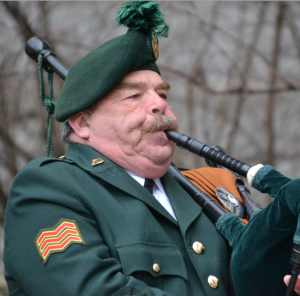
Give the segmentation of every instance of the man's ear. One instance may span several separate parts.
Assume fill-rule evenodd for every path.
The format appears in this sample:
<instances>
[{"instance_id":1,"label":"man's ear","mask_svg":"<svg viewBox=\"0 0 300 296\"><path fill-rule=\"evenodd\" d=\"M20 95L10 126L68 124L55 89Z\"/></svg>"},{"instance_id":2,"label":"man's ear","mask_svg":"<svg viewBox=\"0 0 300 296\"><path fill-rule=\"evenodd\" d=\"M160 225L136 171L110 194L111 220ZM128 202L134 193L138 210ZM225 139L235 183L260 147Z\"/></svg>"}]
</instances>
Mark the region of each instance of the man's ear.
<instances>
[{"instance_id":1,"label":"man's ear","mask_svg":"<svg viewBox=\"0 0 300 296\"><path fill-rule=\"evenodd\" d=\"M72 116L68 119L70 125L74 131L76 135L83 139L87 140L89 138L90 134L90 129L89 125L87 121L87 114L83 112L80 112Z\"/></svg>"}]
</instances>

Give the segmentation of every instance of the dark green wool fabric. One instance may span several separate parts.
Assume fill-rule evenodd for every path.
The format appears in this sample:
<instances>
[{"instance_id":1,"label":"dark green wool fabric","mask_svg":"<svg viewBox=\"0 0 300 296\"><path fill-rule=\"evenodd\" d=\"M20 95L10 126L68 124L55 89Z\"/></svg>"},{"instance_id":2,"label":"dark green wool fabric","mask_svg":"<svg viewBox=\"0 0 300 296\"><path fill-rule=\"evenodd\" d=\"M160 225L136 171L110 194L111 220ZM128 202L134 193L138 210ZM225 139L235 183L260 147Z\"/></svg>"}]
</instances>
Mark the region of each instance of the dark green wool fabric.
<instances>
[{"instance_id":1,"label":"dark green wool fabric","mask_svg":"<svg viewBox=\"0 0 300 296\"><path fill-rule=\"evenodd\" d=\"M293 244L293 237L296 230L298 215L300 211L300 203L299 196L300 184L299 179L293 180L284 176L270 166L266 165L258 171L253 180L253 187L263 193L267 193L274 197L274 201L267 207L254 213L246 226L243 226L241 221L233 214L226 214L219 219L217 223L217 227L220 231L228 240L233 250L231 258L232 277L238 294L243 296L264 295L280 296L285 294L286 287L283 281L283 277L290 272L290 260Z\"/></svg>"},{"instance_id":2,"label":"dark green wool fabric","mask_svg":"<svg viewBox=\"0 0 300 296\"><path fill-rule=\"evenodd\" d=\"M229 258L227 243L192 198L184 191L168 171L161 179L177 219L177 222L152 195L123 169L89 146L71 143L66 153L66 159L42 158L36 159L26 166L15 178L7 205L5 221L5 243L4 260L6 271L6 278L11 296L51 296L55 295L72 296L78 295L91 296L196 296L227 296L227 269ZM35 239L41 230L52 228L62 219L75 221L86 244L72 243L64 251L51 254L46 264L43 263L36 246ZM195 241L201 241L205 247L204 254L196 254L191 247ZM212 289L207 282L208 275L215 275L219 280L218 289ZM99 158L105 161L101 164L92 166L92 160ZM159 273L152 270L155 263L161 267Z\"/></svg>"},{"instance_id":3,"label":"dark green wool fabric","mask_svg":"<svg viewBox=\"0 0 300 296\"><path fill-rule=\"evenodd\" d=\"M155 62L152 46L151 37L142 31L136 31L129 29L126 34L110 40L97 48L85 56L76 63L70 69L55 108L55 116L58 122L64 121L73 115L91 106L95 103L99 101L111 92L122 80L128 73L140 70L151 70L157 72L160 76L160 72Z\"/></svg>"}]
</instances>

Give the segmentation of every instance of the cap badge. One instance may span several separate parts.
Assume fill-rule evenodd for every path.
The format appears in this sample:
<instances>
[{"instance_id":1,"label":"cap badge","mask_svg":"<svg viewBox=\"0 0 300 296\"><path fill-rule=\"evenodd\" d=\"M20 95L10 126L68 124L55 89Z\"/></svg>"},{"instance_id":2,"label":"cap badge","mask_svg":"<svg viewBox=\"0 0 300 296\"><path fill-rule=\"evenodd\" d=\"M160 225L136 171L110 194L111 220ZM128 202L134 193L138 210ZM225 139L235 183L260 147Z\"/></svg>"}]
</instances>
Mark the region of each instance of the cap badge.
<instances>
[{"instance_id":1,"label":"cap badge","mask_svg":"<svg viewBox=\"0 0 300 296\"><path fill-rule=\"evenodd\" d=\"M153 53L156 61L158 59L159 55L159 50L157 41L153 38L152 39L152 45Z\"/></svg>"},{"instance_id":2,"label":"cap badge","mask_svg":"<svg viewBox=\"0 0 300 296\"><path fill-rule=\"evenodd\" d=\"M40 230L35 240L35 244L39 253L39 254L42 259L44 266L52 253L63 252L72 244L81 244L85 245L85 242L81 234L77 225L76 221L72 220L65 219L61 219L55 226L54 228L49 228Z\"/></svg>"}]
</instances>

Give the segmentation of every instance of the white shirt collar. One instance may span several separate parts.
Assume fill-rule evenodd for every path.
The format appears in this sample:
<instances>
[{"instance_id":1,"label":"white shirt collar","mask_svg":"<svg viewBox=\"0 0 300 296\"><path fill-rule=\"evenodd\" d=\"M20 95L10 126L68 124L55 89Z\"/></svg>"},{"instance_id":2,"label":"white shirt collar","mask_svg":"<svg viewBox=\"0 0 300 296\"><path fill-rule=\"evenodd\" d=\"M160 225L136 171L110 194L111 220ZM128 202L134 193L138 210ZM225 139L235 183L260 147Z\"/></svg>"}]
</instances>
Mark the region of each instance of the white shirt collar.
<instances>
[{"instance_id":1,"label":"white shirt collar","mask_svg":"<svg viewBox=\"0 0 300 296\"><path fill-rule=\"evenodd\" d=\"M175 214L173 210L170 202L162 184L160 179L153 179L155 183L156 187L155 185L153 189L153 194L155 197L171 215L176 220L177 220ZM141 186L144 186L145 180L145 178L139 176L127 170L125 170L128 174L132 176Z\"/></svg>"},{"instance_id":2,"label":"white shirt collar","mask_svg":"<svg viewBox=\"0 0 300 296\"><path fill-rule=\"evenodd\" d=\"M144 186L145 180L146 179L135 174L134 173L127 170L124 170L130 175L138 182L143 186ZM157 179L153 179L155 183L164 194L166 194L160 179L159 178Z\"/></svg>"}]
</instances>

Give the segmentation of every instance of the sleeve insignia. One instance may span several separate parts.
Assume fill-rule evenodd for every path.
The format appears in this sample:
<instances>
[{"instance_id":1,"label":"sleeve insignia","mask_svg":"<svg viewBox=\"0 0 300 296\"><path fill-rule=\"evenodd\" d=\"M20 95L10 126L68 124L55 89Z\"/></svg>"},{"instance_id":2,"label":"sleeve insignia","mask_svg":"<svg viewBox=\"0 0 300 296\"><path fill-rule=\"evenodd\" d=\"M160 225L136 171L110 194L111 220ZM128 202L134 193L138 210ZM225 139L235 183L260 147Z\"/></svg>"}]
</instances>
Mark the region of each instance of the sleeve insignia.
<instances>
[{"instance_id":1,"label":"sleeve insignia","mask_svg":"<svg viewBox=\"0 0 300 296\"><path fill-rule=\"evenodd\" d=\"M44 266L52 253L63 252L72 244L76 243L85 245L85 242L81 234L77 225L76 221L72 220L65 219L61 219L55 226L54 228L49 228L40 230L35 240L35 244L39 253L39 254L42 259Z\"/></svg>"}]
</instances>

